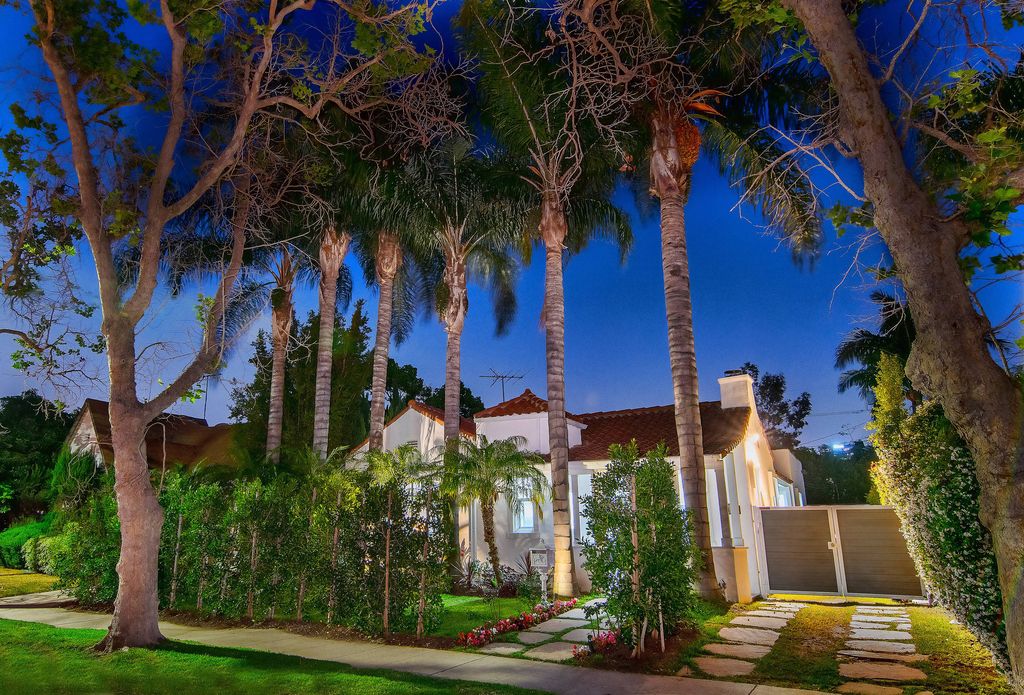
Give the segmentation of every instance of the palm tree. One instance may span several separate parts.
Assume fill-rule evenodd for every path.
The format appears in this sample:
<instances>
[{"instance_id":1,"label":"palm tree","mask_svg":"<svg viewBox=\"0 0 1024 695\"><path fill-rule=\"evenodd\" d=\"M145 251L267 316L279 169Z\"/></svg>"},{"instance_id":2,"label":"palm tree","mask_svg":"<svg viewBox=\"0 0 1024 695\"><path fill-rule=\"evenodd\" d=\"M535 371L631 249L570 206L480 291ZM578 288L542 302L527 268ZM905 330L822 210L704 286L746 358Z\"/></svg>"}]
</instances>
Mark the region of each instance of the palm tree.
<instances>
[{"instance_id":1,"label":"palm tree","mask_svg":"<svg viewBox=\"0 0 1024 695\"><path fill-rule=\"evenodd\" d=\"M700 582L701 595L712 597L720 592L714 570L707 505L685 218L694 165L704 148L734 183L743 185L744 201L758 203L768 222L790 239L806 245L820 236L812 195L797 166L772 164L781 161L779 146L759 129L761 117L776 118L779 114L769 93L749 85L738 98L727 98L722 90L747 79L771 85L771 79L750 77L744 69L753 64L758 72L773 61L757 61L745 53L746 47L760 44L735 38L735 28L717 13L717 3L689 0L683 6L675 2L615 0L597 6L585 0L569 0L561 5L563 40L570 46L598 42L602 50L579 53L574 66L582 81L613 89L591 89L579 110L594 119L599 130L627 153L635 146L639 151L627 157L623 169L632 170L634 159L647 157L647 189L660 203L663 276L683 499L694 523L695 541L704 559ZM706 102L713 99L726 102L719 109ZM633 129L620 125L633 118ZM702 132L695 120L707 121Z\"/></svg>"},{"instance_id":2,"label":"palm tree","mask_svg":"<svg viewBox=\"0 0 1024 695\"><path fill-rule=\"evenodd\" d=\"M521 237L528 206L523 187L516 181L510 181L507 170L492 156L474 153L472 143L466 138L456 137L427 152L414 157L381 193L385 199L402 207L407 226L421 241L430 255L438 259L440 266L430 279L435 288L435 307L447 335L445 366L444 434L447 442L459 437L461 374L461 337L469 307L468 282L475 279L490 288L497 323L496 334L504 334L516 310L515 283L518 268L510 252L512 247Z\"/></svg>"},{"instance_id":3,"label":"palm tree","mask_svg":"<svg viewBox=\"0 0 1024 695\"><path fill-rule=\"evenodd\" d=\"M500 585L503 580L495 538L494 519L494 506L501 496L506 499L513 513L520 513L523 499L529 499L531 504L540 505L544 500L548 487L547 479L540 469L544 462L539 455L523 451L527 439L520 437L491 441L481 434L475 441L460 438L449 450L452 454L446 458L441 479L441 494L453 499L461 507L468 507L475 501L479 501L483 522L484 538L495 580Z\"/></svg>"},{"instance_id":4,"label":"palm tree","mask_svg":"<svg viewBox=\"0 0 1024 695\"><path fill-rule=\"evenodd\" d=\"M545 291L543 317L546 345L548 421L555 553L553 593L564 596L576 594L569 499L568 451L564 372L565 353L563 264L566 251L579 251L590 237L602 233L614 237L623 249L629 246L631 235L626 217L609 202L615 179L614 168L595 131L579 118L572 105L578 96L566 84L560 66L547 50L546 26L532 5L521 0L500 4L482 0L471 0L463 4L460 20L464 39L473 52L481 57L480 82L483 120L510 156L520 161L521 176L533 189L536 230L525 239L524 254L528 256L530 243L538 241L545 250Z\"/></svg>"},{"instance_id":5,"label":"palm tree","mask_svg":"<svg viewBox=\"0 0 1024 695\"><path fill-rule=\"evenodd\" d=\"M840 375L839 386L840 393L856 389L866 401L872 402L881 356L886 353L897 357L904 366L909 358L915 334L914 323L905 301L881 290L875 290L870 296L872 302L878 307L879 327L877 333L861 327L846 334L836 350L835 368L846 370ZM904 391L913 405L920 403L921 397L912 387L908 378L904 377Z\"/></svg>"}]
</instances>

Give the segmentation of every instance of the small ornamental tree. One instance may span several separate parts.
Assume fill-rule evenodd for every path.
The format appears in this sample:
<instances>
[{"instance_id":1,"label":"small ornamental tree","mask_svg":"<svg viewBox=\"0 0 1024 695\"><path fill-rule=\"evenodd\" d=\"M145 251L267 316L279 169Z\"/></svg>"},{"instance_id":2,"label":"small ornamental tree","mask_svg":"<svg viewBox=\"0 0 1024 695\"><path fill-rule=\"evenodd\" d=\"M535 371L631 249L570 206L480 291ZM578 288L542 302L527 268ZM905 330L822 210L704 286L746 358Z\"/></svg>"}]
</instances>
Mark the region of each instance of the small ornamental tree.
<instances>
[{"instance_id":1,"label":"small ornamental tree","mask_svg":"<svg viewBox=\"0 0 1024 695\"><path fill-rule=\"evenodd\" d=\"M591 495L581 498L583 513L589 521L589 536L582 541L586 564L595 590L607 594L605 608L614 622L619 625L628 644L633 645L633 656L639 656L645 649L646 636L653 630L657 633L663 652L665 631L672 631L689 616L698 598L695 589L700 566L700 555L694 543L691 525L681 506L674 482L674 467L667 459L664 444L641 458L635 440L626 446L612 446L609 451L611 462L605 471L593 477Z\"/></svg>"},{"instance_id":2,"label":"small ornamental tree","mask_svg":"<svg viewBox=\"0 0 1024 695\"><path fill-rule=\"evenodd\" d=\"M879 458L871 473L883 504L893 505L901 520L902 530L919 574L937 602L954 614L991 652L1000 669L1007 671L1009 667L1001 594L991 536L979 519L979 486L970 452L935 401L927 401L912 414L905 409L904 370L898 357L884 354L879 364L872 438Z\"/></svg>"}]
</instances>

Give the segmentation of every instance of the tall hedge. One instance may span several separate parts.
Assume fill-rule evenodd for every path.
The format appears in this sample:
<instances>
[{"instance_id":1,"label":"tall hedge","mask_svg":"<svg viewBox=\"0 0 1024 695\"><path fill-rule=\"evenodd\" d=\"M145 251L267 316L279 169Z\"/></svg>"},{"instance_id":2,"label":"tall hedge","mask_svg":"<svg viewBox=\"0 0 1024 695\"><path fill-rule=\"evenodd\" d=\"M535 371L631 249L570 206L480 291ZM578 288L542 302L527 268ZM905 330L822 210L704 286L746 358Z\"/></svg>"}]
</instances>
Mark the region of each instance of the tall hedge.
<instances>
[{"instance_id":1,"label":"tall hedge","mask_svg":"<svg viewBox=\"0 0 1024 695\"><path fill-rule=\"evenodd\" d=\"M892 505L901 519L901 527L919 574L935 600L947 609L991 651L998 666L1005 671L1009 668L1001 594L991 536L979 519L979 487L972 458L965 444L948 421L937 403L927 401L912 413L905 408L903 391L904 369L898 358L884 355L880 365L873 422L870 427L879 460L871 472L883 504Z\"/></svg>"},{"instance_id":2,"label":"tall hedge","mask_svg":"<svg viewBox=\"0 0 1024 695\"><path fill-rule=\"evenodd\" d=\"M159 585L161 607L240 619L301 619L344 624L373 634L381 631L384 606L384 537L388 526L387 501L391 492L389 610L392 629L415 628L424 533L429 529L434 538L448 538L440 502L425 510L422 487L374 488L363 473L347 471L299 478L283 475L267 480L240 480L212 484L178 472L167 474L160 499L166 514L161 538ZM50 547L50 560L63 586L85 603L109 603L116 596L119 532L112 490L105 486L69 521ZM437 618L446 577L443 544L437 544L427 558L427 622Z\"/></svg>"}]
</instances>

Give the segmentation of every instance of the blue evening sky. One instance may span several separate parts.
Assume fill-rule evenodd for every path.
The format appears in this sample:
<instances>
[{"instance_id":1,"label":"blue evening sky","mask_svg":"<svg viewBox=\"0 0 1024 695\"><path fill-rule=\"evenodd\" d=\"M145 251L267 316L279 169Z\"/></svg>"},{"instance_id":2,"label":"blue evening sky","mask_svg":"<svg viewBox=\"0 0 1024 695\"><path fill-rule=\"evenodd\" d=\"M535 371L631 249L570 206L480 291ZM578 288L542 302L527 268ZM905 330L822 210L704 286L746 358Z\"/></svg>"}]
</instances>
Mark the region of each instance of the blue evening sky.
<instances>
[{"instance_id":1,"label":"blue evening sky","mask_svg":"<svg viewBox=\"0 0 1024 695\"><path fill-rule=\"evenodd\" d=\"M833 352L843 335L855 327L875 325L874 307L866 298L877 285L860 270L878 260L882 251L878 242L861 251L860 266L854 266L859 240L849 235L839 239L829 226L820 260L810 269L794 265L788 248L763 232L752 209L734 210L738 196L704 159L696 167L687 220L701 399L718 399L718 376L751 360L763 370L786 374L791 397L806 389L815 406L802 440L811 445L860 438L869 415L857 393L838 394ZM641 217L625 190L617 198L633 218L635 243L624 265L612 245L597 241L568 263L565 273L566 315L566 375L568 410L580 412L664 404L672 402L657 217ZM496 339L488 296L475 287L471 292L471 307L463 341L463 381L489 405L500 400L500 387L480 376L490 371L524 373L524 378L507 386L511 396L528 387L542 396L545 391L544 334L539 320L543 294L543 255L535 253L533 263L523 271L518 288L519 312L508 334ZM192 296L181 299L158 298L139 339L140 345L158 339L181 346L196 343ZM435 318L419 322L409 340L391 352L397 360L414 364L428 384L443 384L444 334ZM176 405L175 411L202 416L204 406L211 423L227 420L231 380L250 378L249 343L257 330L270 324L262 316L235 351L220 382L212 385L206 403ZM0 12L7 40L0 45L0 65L30 67L39 62L34 52L21 42L27 28L26 20L6 6ZM174 375L173 349L140 372L140 395L146 397ZM1020 287L1004 282L983 295L991 315L1000 316L1020 299ZM0 362L0 396L34 387L3 358ZM18 97L18 78L12 73L0 96L0 128L9 127L8 105ZM360 273L350 261L356 283L354 298L365 297L371 317L375 315L376 294L362 285ZM79 277L82 299L96 299L95 281L85 261ZM316 305L316 292L306 288L298 293L299 316ZM0 354L9 354L13 341L0 337ZM105 397L102 386L78 395Z\"/></svg>"}]
</instances>

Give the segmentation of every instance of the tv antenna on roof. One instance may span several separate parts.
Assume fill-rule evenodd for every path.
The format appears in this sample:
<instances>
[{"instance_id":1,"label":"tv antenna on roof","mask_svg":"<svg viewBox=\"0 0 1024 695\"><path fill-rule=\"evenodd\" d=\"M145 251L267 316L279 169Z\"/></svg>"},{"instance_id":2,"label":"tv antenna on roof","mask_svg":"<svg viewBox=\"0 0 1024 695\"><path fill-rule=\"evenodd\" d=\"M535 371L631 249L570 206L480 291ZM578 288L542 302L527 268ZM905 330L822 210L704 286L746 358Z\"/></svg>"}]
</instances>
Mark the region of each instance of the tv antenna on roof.
<instances>
[{"instance_id":1,"label":"tv antenna on roof","mask_svg":"<svg viewBox=\"0 0 1024 695\"><path fill-rule=\"evenodd\" d=\"M480 378L490 379L492 386L499 382L501 383L502 397L502 402L506 401L505 390L506 382L518 380L524 378L524 374L517 374L511 373L507 374L499 373L492 368L489 374L481 375Z\"/></svg>"}]
</instances>

